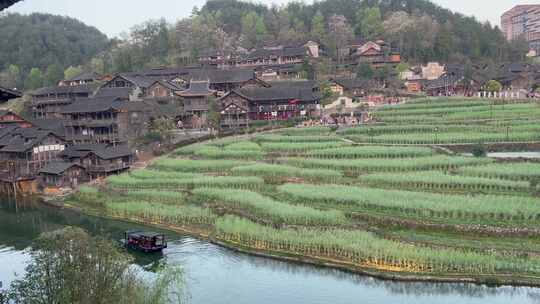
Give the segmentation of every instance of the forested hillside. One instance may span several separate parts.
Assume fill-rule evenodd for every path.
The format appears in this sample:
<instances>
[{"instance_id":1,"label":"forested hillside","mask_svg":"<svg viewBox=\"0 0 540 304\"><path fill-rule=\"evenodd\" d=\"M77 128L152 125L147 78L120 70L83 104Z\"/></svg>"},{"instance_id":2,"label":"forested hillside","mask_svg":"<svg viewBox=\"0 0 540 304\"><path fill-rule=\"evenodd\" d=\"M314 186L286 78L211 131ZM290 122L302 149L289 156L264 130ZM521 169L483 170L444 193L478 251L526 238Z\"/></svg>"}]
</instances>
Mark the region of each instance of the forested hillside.
<instances>
[{"instance_id":1,"label":"forested hillside","mask_svg":"<svg viewBox=\"0 0 540 304\"><path fill-rule=\"evenodd\" d=\"M242 47L248 49L265 45L296 45L311 39L320 42L328 55L336 57L340 50L355 39L383 39L400 51L404 60L414 64L430 61L453 62L497 63L522 59L528 48L523 41L507 42L498 27L481 23L473 18L449 11L427 0L324 0L309 4L293 2L283 6L270 6L236 0L209 0L202 8L194 10L191 16L170 24L163 20L152 20L134 27L123 40L109 40L95 28L89 27L74 19L40 14L25 16L13 14L0 17L0 39L5 42L0 45L0 81L6 86L33 88L40 84L49 85L59 79L66 68L81 65L83 69L104 73L123 72L158 66L172 66L192 64L199 53L211 49L227 52Z\"/></svg>"},{"instance_id":2,"label":"forested hillside","mask_svg":"<svg viewBox=\"0 0 540 304\"><path fill-rule=\"evenodd\" d=\"M452 12L426 0L326 0L309 4L293 2L285 6L271 6L235 0L209 0L202 8L194 10L192 16L179 21L174 26L163 21L150 21L134 28L126 42L99 59L116 72L158 65L172 65L189 63L201 50L213 49L225 51L233 50L240 46L248 49L259 46L277 44L298 44L312 39L321 42L329 55L335 56L337 51L355 38L372 39L384 39L400 50L404 59L414 63L431 61L454 62L482 61L487 63L521 59L527 49L525 42L517 41L511 44L506 41L498 27L480 23L476 19Z\"/></svg>"},{"instance_id":3,"label":"forested hillside","mask_svg":"<svg viewBox=\"0 0 540 304\"><path fill-rule=\"evenodd\" d=\"M47 14L33 14L29 15L8 14L0 16L0 74L0 83L5 86L22 88L27 83L26 87L33 87L53 83L63 78L65 69L71 66L78 66L89 61L100 52L108 48L109 44L108 38L96 28L88 26L75 19Z\"/></svg>"},{"instance_id":4,"label":"forested hillside","mask_svg":"<svg viewBox=\"0 0 540 304\"><path fill-rule=\"evenodd\" d=\"M200 11L198 15L207 18L212 15L217 25L221 25L228 34L241 36L245 46L252 46L256 43L268 40L275 40L283 42L316 38L327 45L339 44L339 36L359 36L366 39L381 38L390 41L400 48L406 59L417 61L459 59L463 57L479 59L484 57L499 59L512 55L512 50L497 27L481 23L473 18L454 13L427 0L332 0L316 1L311 5L294 2L284 8L268 7L231 0L210 0ZM245 16L253 16L255 23Z\"/></svg>"}]
</instances>

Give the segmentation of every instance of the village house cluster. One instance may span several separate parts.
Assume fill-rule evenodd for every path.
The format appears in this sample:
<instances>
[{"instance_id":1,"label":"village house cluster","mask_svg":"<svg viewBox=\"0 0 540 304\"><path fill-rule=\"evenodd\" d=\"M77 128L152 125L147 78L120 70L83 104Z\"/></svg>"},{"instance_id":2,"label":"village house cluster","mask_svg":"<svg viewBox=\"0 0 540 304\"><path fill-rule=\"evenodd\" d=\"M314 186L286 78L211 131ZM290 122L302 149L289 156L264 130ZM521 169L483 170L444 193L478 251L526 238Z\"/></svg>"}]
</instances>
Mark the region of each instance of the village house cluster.
<instances>
[{"instance_id":1,"label":"village house cluster","mask_svg":"<svg viewBox=\"0 0 540 304\"><path fill-rule=\"evenodd\" d=\"M400 92L389 89L381 79L361 79L347 74L324 80L308 80L306 69L325 56L326 51L317 42L310 41L294 46L276 46L250 50L240 50L228 54L214 50L202 50L199 54L197 66L172 68L166 67L112 75L101 75L86 72L71 78L60 81L57 86L38 89L30 93L31 99L28 115L24 117L9 111L0 112L0 181L7 183L25 183L31 188L40 187L50 189L72 188L83 182L128 170L137 158L129 147L134 140L145 136L152 131L153 122L164 119L183 129L201 129L216 127L222 130L245 128L260 121L313 120L334 123L356 124L369 121L369 107L384 103L398 102L400 94L424 92L429 95L473 95L480 91L488 78L480 76L482 67L475 67L469 85L463 81L467 73L464 66L433 63L408 69L400 75L405 85ZM389 66L393 72L402 61L399 52L383 41L366 41L357 38L340 51L342 60L350 72L361 64L369 64L374 71ZM533 66L522 64L509 64L500 66L499 80L506 90L526 89L536 84L540 76ZM23 96L20 92L0 87L0 98L2 102ZM334 97L322 105L322 82ZM210 118L210 111L216 111L219 118L218 126Z\"/></svg>"},{"instance_id":2,"label":"village house cluster","mask_svg":"<svg viewBox=\"0 0 540 304\"><path fill-rule=\"evenodd\" d=\"M536 65L521 62L507 63L503 63L494 68L486 65L472 65L468 66L457 64L449 64L443 65L436 62L431 62L425 65L413 67L401 73L400 77L404 81L407 91L411 93L419 93L423 92L429 96L455 96L453 95L483 97L494 96L522 98L528 97L540 84L540 68ZM485 86L489 80L495 80L501 84L502 90L496 94L489 94L486 90Z\"/></svg>"},{"instance_id":3,"label":"village house cluster","mask_svg":"<svg viewBox=\"0 0 540 304\"><path fill-rule=\"evenodd\" d=\"M147 134L155 120L165 118L186 129L209 127L208 115L212 102L216 104L220 117L220 129L247 127L254 120L282 120L315 115L319 108L318 86L309 81L281 82L272 83L261 79L260 71L250 63L266 60L273 66L285 66L302 62L312 55L310 45L298 49L260 53L259 57L252 54L251 58L227 68L203 64L189 68L159 68L110 76L104 76L93 73L84 73L62 81L57 86L42 88L31 92L30 116L24 117L10 111L0 112L0 182L21 185L32 191L38 188L57 189L76 186L83 182L128 170L136 158L129 146L130 142ZM0 87L1 102L21 97L21 93ZM285 74L282 69L277 79L281 79ZM281 54L275 62L272 54ZM287 79L299 77L292 75L286 75Z\"/></svg>"}]
</instances>

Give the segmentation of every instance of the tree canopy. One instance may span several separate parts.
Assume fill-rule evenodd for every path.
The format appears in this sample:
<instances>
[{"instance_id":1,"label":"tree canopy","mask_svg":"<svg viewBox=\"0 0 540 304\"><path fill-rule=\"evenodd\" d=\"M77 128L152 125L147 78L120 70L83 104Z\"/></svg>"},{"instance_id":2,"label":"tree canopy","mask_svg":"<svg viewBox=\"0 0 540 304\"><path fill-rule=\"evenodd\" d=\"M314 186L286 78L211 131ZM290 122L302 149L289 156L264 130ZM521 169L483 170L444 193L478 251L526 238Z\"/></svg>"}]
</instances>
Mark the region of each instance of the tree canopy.
<instances>
[{"instance_id":1,"label":"tree canopy","mask_svg":"<svg viewBox=\"0 0 540 304\"><path fill-rule=\"evenodd\" d=\"M10 14L0 15L0 62L0 73L5 76L14 71L13 66L19 70L19 78L6 80L12 86L22 86L21 78L25 79L29 72L34 68L44 71L50 70L47 76L53 77L45 80L49 83L59 80L57 72L72 65L76 66L86 63L99 53L107 49L109 45L109 39L96 28L88 26L75 19L47 14L34 13L30 15Z\"/></svg>"},{"instance_id":2,"label":"tree canopy","mask_svg":"<svg viewBox=\"0 0 540 304\"><path fill-rule=\"evenodd\" d=\"M60 304L77 303L104 303L139 304L183 303L185 299L183 275L180 268L174 267L169 271L159 273L156 281L150 282L142 280L130 266L133 259L125 253L120 251L115 244L104 238L91 236L80 228L67 227L59 230L42 234L35 242L31 252L32 260L26 268L25 276L15 281L8 292L8 303L56 303Z\"/></svg>"}]
</instances>

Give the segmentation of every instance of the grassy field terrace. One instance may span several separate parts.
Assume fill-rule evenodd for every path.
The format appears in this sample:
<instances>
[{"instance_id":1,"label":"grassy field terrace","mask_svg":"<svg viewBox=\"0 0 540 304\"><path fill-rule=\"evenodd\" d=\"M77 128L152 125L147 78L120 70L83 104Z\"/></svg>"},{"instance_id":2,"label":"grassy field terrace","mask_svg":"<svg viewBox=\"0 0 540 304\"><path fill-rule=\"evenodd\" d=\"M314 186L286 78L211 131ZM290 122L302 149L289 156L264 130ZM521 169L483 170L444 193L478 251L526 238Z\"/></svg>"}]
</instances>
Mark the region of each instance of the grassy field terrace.
<instances>
[{"instance_id":1,"label":"grassy field terrace","mask_svg":"<svg viewBox=\"0 0 540 304\"><path fill-rule=\"evenodd\" d=\"M469 100L465 101L457 99L435 98L396 106L385 106L373 113L373 117L377 123L369 127L344 129L337 133L357 143L367 143L407 145L462 144L514 142L535 142L540 141L540 124L538 119L540 112L540 106L537 102L529 101L522 101L514 102L499 100Z\"/></svg>"},{"instance_id":2,"label":"grassy field terrace","mask_svg":"<svg viewBox=\"0 0 540 304\"><path fill-rule=\"evenodd\" d=\"M539 104L523 101L512 103L438 98L420 100L401 105L384 107L372 114L377 122L369 125L337 130L325 127L283 129L269 133L214 140L180 148L170 154L154 160L147 168L108 178L99 188L84 187L69 199L69 203L98 214L182 229L231 247L273 256L338 266L381 276L436 280L470 280L483 283L540 285L540 201L539 192L540 164L533 161L498 161L485 157L464 156L434 147L439 144L474 144L534 142L540 139Z\"/></svg>"}]
</instances>

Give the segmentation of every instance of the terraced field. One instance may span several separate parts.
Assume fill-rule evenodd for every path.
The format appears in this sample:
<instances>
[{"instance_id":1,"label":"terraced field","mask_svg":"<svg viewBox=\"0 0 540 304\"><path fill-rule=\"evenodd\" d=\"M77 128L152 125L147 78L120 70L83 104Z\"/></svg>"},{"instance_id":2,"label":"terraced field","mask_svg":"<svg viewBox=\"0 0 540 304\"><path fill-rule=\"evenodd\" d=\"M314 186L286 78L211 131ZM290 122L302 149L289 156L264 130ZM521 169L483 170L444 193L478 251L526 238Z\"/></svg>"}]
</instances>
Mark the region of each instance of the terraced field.
<instances>
[{"instance_id":1,"label":"terraced field","mask_svg":"<svg viewBox=\"0 0 540 304\"><path fill-rule=\"evenodd\" d=\"M357 143L398 144L415 145L478 143L522 142L540 141L540 124L538 120L540 112L540 105L535 102L525 101L512 103L499 100L475 100L468 101L438 98L425 100L397 106L385 106L377 111L372 115L378 124L364 128L342 129L337 133Z\"/></svg>"},{"instance_id":2,"label":"terraced field","mask_svg":"<svg viewBox=\"0 0 540 304\"><path fill-rule=\"evenodd\" d=\"M538 184L540 163L498 162L488 158L445 154L428 145L436 143L473 143L535 141L540 135L539 106L533 103L491 104L485 101L435 99L408 103L400 106L386 107L374 113L377 124L335 131L325 127L281 130L273 133L216 140L180 148L169 155L155 160L148 168L109 178L100 191L86 187L73 199L80 205L113 216L184 228L230 246L290 258L310 258L356 269L424 278L459 279L467 278L482 282L540 284L540 202Z\"/></svg>"}]
</instances>

